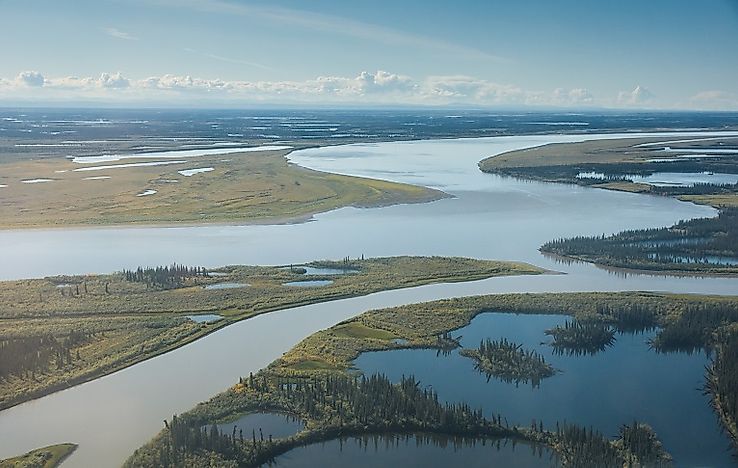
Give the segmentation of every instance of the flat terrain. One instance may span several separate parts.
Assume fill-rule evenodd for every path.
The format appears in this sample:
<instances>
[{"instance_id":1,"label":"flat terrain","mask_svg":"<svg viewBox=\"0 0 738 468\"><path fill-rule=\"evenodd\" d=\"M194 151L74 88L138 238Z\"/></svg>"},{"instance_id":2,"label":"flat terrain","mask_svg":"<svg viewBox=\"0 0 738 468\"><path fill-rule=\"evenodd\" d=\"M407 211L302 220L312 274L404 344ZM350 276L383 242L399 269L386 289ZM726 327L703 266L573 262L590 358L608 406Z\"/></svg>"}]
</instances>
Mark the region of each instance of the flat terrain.
<instances>
[{"instance_id":1,"label":"flat terrain","mask_svg":"<svg viewBox=\"0 0 738 468\"><path fill-rule=\"evenodd\" d=\"M127 279L124 274L52 277L41 279L1 282L0 288L0 408L4 408L117 370L186 344L227 325L265 312L296 306L368 294L374 292L433 283L476 280L494 276L545 273L540 269L527 264L438 257L394 257L339 262L315 262L312 266L349 270L344 274L309 275L300 267L269 267L235 266L223 267L204 276L189 277L173 287L166 288ZM333 282L319 287L300 287L283 284L300 280L327 280ZM209 323L197 323L186 316L217 313L222 319ZM212 289L205 288L224 284L236 288Z\"/></svg>"},{"instance_id":2,"label":"flat terrain","mask_svg":"<svg viewBox=\"0 0 738 468\"><path fill-rule=\"evenodd\" d=\"M255 223L292 221L344 206L371 207L402 203L426 202L445 197L445 193L411 185L324 173L303 168L290 163L284 158L289 150L235 153L186 158L150 158L122 159L118 161L80 164L64 158L12 160L0 166L0 198L0 228L169 224L178 223ZM212 171L185 176L177 171L212 167ZM111 167L117 165L161 162L167 165ZM107 166L98 171L89 168Z\"/></svg>"},{"instance_id":3,"label":"flat terrain","mask_svg":"<svg viewBox=\"0 0 738 468\"><path fill-rule=\"evenodd\" d=\"M673 196L682 200L709 205L719 208L738 206L738 189L734 186L661 187L622 179L627 175L648 175L656 172L695 173L704 172L737 174L738 170L738 153L710 153L716 149L735 151L738 147L738 138L731 137L672 140L667 137L655 138L631 138L550 144L532 148L508 152L482 160L479 164L481 171L551 182L570 183L612 190ZM605 180L576 177L581 173L599 173L605 176Z\"/></svg>"},{"instance_id":4,"label":"flat terrain","mask_svg":"<svg viewBox=\"0 0 738 468\"><path fill-rule=\"evenodd\" d=\"M0 460L0 468L54 468L60 465L78 446L74 444L60 444L37 449L20 456L4 460Z\"/></svg>"}]
</instances>

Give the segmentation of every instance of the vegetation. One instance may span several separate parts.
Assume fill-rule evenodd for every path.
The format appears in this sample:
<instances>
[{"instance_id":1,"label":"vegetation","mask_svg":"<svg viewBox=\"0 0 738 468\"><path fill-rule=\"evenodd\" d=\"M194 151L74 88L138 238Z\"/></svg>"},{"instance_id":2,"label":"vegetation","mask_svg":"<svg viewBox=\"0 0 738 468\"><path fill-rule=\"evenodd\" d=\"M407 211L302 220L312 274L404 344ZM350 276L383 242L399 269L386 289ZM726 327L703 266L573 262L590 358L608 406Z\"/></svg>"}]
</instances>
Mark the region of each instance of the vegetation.
<instances>
[{"instance_id":1,"label":"vegetation","mask_svg":"<svg viewBox=\"0 0 738 468\"><path fill-rule=\"evenodd\" d=\"M182 287L187 279L202 277L209 278L210 276L207 270L203 267L190 267L182 265L172 264L171 266L157 267L153 268L149 267L139 267L135 270L123 270L122 273L126 281L132 282L145 283L148 287L156 287L164 289L171 288Z\"/></svg>"},{"instance_id":2,"label":"vegetation","mask_svg":"<svg viewBox=\"0 0 738 468\"><path fill-rule=\"evenodd\" d=\"M0 468L56 468L77 448L76 444L65 443L67 444L59 444L38 449L32 451L20 456L4 460L0 460Z\"/></svg>"},{"instance_id":3,"label":"vegetation","mask_svg":"<svg viewBox=\"0 0 738 468\"><path fill-rule=\"evenodd\" d=\"M291 437L269 441L268 434L244 434L243 443L239 434L215 434L221 441L206 447L173 442L172 422L151 442L137 451L127 462L127 466L153 466L174 458L195 465L215 463L219 466L253 466L297 446L343 436L382 432L405 433L423 432L480 437L504 437L542 444L556 451L566 466L608 466L651 466L668 465L669 459L650 427L636 422L622 427L618 438L610 441L594 431L559 423L555 430L545 430L541 421L534 421L530 427L510 427L502 414L484 418L477 408L438 404L436 394L408 376L393 386L382 375L358 376L351 362L363 352L405 348L435 348L453 343L450 332L468 324L476 314L495 311L572 315L577 321L602 323L632 328L657 326L663 329L681 323L680 318L690 310L738 310L738 299L727 297L676 295L653 293L569 293L565 294L509 294L450 299L368 312L307 338L259 373L242 378L229 390L177 417L178 424L185 421L187 438L206 438L201 428L246 413L261 411L287 412L306 421L305 429Z\"/></svg>"},{"instance_id":4,"label":"vegetation","mask_svg":"<svg viewBox=\"0 0 738 468\"><path fill-rule=\"evenodd\" d=\"M556 437L558 450L562 458L562 465L569 467L579 467L584 468L594 466L608 468L635 467L639 466L650 467L662 467L671 466L671 457L665 450L651 427L642 423L635 422L621 426L618 439L609 442L599 431L588 430L574 425L566 424L560 427L557 425Z\"/></svg>"},{"instance_id":5,"label":"vegetation","mask_svg":"<svg viewBox=\"0 0 738 468\"><path fill-rule=\"evenodd\" d=\"M334 283L320 288L295 288L283 284L304 278L305 268L237 266L222 267L216 273L197 267L174 266L138 269L109 275L68 276L4 282L0 285L0 409L106 374L183 345L236 321L278 309L362 295L383 290L440 282L465 281L510 274L536 274L544 271L526 264L437 257L396 257L359 260L324 261L309 264L316 267L350 269L352 274L326 275L311 275L309 279L331 279ZM197 324L187 316L206 313L222 315L223 319L213 323ZM242 283L244 287L233 289L204 289L220 282Z\"/></svg>"},{"instance_id":6,"label":"vegetation","mask_svg":"<svg viewBox=\"0 0 738 468\"><path fill-rule=\"evenodd\" d=\"M738 274L738 208L726 208L720 212L717 218L696 219L682 222L667 228L649 229L625 231L612 236L578 237L567 239L558 239L545 244L540 248L544 252L615 267L638 269L695 273L726 274Z\"/></svg>"},{"instance_id":7,"label":"vegetation","mask_svg":"<svg viewBox=\"0 0 738 468\"><path fill-rule=\"evenodd\" d=\"M120 168L91 172L76 172L81 166L64 157L14 161L2 164L4 183L10 185L3 193L3 202L0 206L1 228L16 228L86 225L159 224L184 223L246 223L280 222L304 219L314 214L345 206L381 206L399 203L427 202L445 197L444 193L427 188L378 180L332 174L306 169L290 163L285 158L288 150L242 153L230 153L225 160L222 155L201 156L190 164L175 164L141 167ZM189 177L182 176L176 171L191 168L195 163L197 167L214 167L213 171ZM44 177L54 180L43 184L21 184L19 180ZM81 180L99 174L111 177L105 180ZM155 195L137 196L145 190L156 190ZM151 162L146 157L134 162Z\"/></svg>"},{"instance_id":8,"label":"vegetation","mask_svg":"<svg viewBox=\"0 0 738 468\"><path fill-rule=\"evenodd\" d=\"M717 344L715 356L711 365L708 369L708 376L706 389L712 397L713 407L720 418L726 431L733 442L734 447L738 447L738 327L734 324L721 330L716 340Z\"/></svg>"},{"instance_id":9,"label":"vegetation","mask_svg":"<svg viewBox=\"0 0 738 468\"><path fill-rule=\"evenodd\" d=\"M664 138L628 138L624 139L586 141L575 143L559 143L505 153L481 161L479 165L482 171L522 178L554 182L569 183L607 189L677 197L683 200L706 204L719 208L738 207L738 185L702 184L682 187L649 185L630 181L626 176L633 175L647 176L657 172L697 173L702 172L738 174L738 156L726 155L719 157L691 158L665 158L658 143ZM692 149L701 147L702 143L713 145L728 144L727 149L736 140L728 137L724 141L711 139L684 145ZM583 173L602 174L601 178L577 177Z\"/></svg>"},{"instance_id":10,"label":"vegetation","mask_svg":"<svg viewBox=\"0 0 738 468\"><path fill-rule=\"evenodd\" d=\"M506 382L512 382L516 384L530 382L535 387L539 386L541 379L555 375L555 370L551 365L546 363L542 355L532 350L528 351L522 349L522 345L514 343L503 338L499 340L487 339L481 342L477 349L464 349L460 351L460 355L472 358L475 362L475 366L477 370L487 375L487 379L494 377Z\"/></svg>"},{"instance_id":11,"label":"vegetation","mask_svg":"<svg viewBox=\"0 0 738 468\"><path fill-rule=\"evenodd\" d=\"M553 340L552 346L554 347L555 351L562 354L575 355L595 354L604 350L615 342L615 329L606 323L591 321L581 321L575 320L565 322L564 326L557 326L546 331L546 334L552 336Z\"/></svg>"}]
</instances>

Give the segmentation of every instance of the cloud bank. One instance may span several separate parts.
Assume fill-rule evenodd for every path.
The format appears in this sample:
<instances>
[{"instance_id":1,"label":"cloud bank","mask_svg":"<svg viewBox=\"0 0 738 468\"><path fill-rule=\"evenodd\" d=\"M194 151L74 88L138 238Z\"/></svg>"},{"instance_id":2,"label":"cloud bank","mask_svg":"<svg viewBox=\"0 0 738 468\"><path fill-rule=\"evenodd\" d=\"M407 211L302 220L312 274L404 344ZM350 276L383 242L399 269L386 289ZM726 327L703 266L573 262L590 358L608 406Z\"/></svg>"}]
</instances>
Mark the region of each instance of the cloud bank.
<instances>
[{"instance_id":1,"label":"cloud bank","mask_svg":"<svg viewBox=\"0 0 738 468\"><path fill-rule=\"evenodd\" d=\"M36 71L25 71L10 79L0 79L0 104L19 102L48 103L96 102L101 104L160 105L191 106L212 105L239 106L256 104L317 105L386 105L441 106L448 105L490 107L559 107L563 108L604 107L640 108L655 107L655 94L641 86L613 97L598 97L585 88L559 88L551 90L527 90L517 86L463 75L447 76L431 76L418 80L408 76L380 70L375 72L364 71L352 77L336 76L324 76L302 81L252 81L209 79L169 74L138 79L129 78L120 73L103 73L97 77L47 77ZM735 96L715 91L705 91L688 99L690 108L738 108L738 101Z\"/></svg>"}]
</instances>

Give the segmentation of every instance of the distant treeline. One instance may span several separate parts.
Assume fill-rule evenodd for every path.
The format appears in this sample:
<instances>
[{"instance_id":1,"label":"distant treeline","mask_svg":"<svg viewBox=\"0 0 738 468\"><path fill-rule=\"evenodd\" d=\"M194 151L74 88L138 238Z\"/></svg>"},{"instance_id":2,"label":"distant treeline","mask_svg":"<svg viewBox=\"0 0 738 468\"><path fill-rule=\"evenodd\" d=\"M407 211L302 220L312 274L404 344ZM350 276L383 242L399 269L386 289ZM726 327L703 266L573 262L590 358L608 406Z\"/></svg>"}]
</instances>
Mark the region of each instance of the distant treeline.
<instances>
[{"instance_id":1,"label":"distant treeline","mask_svg":"<svg viewBox=\"0 0 738 468\"><path fill-rule=\"evenodd\" d=\"M618 267L649 269L671 269L697 271L738 271L738 265L722 264L709 260L710 257L721 257L738 261L738 208L727 208L722 210L716 218L706 218L680 222L671 227L653 229L629 230L610 236L576 237L568 239L559 239L548 242L541 247L541 251L559 255L572 257Z\"/></svg>"},{"instance_id":2,"label":"distant treeline","mask_svg":"<svg viewBox=\"0 0 738 468\"><path fill-rule=\"evenodd\" d=\"M72 353L73 348L89 341L91 335L78 331L73 331L63 339L58 339L52 335L48 334L18 338L8 338L0 339L0 380L5 380L12 376L24 378L45 372L50 366L55 365L58 369L80 357Z\"/></svg>"},{"instance_id":3,"label":"distant treeline","mask_svg":"<svg viewBox=\"0 0 738 468\"><path fill-rule=\"evenodd\" d=\"M525 167L506 167L500 168L482 163L481 167L483 171L493 172L515 177L550 181L567 182L583 185L594 185L606 182L630 182L625 176L630 175L648 176L658 172L691 173L708 172L738 174L738 156L723 156L712 158L687 158L675 161L646 162L596 163L584 163L568 165L539 166ZM738 192L738 184L712 184L702 183L691 186L682 187L670 186L650 186L649 193L665 195L698 195L734 193ZM604 179L592 178L577 178L580 173L596 173L604 175Z\"/></svg>"},{"instance_id":4,"label":"distant treeline","mask_svg":"<svg viewBox=\"0 0 738 468\"><path fill-rule=\"evenodd\" d=\"M149 287L169 288L182 286L186 279L198 277L209 277L209 273L207 269L203 267L195 267L175 264L170 266L144 267L139 267L135 270L123 270L122 272L126 280L132 282L144 283Z\"/></svg>"}]
</instances>

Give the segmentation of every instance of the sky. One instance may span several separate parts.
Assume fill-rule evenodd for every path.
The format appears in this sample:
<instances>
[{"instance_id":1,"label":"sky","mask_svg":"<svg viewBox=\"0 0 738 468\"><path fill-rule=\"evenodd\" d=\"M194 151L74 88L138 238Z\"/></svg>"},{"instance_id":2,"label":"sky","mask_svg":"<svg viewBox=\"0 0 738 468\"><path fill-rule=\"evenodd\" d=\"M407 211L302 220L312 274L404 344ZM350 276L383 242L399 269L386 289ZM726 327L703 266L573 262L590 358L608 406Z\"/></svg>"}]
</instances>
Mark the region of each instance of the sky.
<instances>
[{"instance_id":1,"label":"sky","mask_svg":"<svg viewBox=\"0 0 738 468\"><path fill-rule=\"evenodd\" d=\"M0 104L231 107L270 105L335 106L439 106L501 108L593 108L738 110L738 0L628 0L612 1L532 0L443 0L301 0L0 0Z\"/></svg>"}]
</instances>

